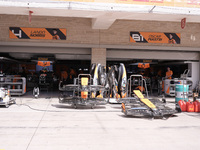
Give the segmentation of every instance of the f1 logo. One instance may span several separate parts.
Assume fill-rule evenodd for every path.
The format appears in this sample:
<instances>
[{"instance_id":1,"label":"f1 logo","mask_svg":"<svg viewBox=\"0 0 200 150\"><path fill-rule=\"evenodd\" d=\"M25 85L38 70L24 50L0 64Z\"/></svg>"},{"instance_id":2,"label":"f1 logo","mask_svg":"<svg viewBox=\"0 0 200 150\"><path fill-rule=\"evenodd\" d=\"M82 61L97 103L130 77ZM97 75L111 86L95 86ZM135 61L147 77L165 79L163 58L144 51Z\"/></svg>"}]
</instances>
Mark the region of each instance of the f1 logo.
<instances>
[{"instance_id":1,"label":"f1 logo","mask_svg":"<svg viewBox=\"0 0 200 150\"><path fill-rule=\"evenodd\" d=\"M143 42L144 41L144 37L142 35L138 34L132 34L132 38L137 42Z\"/></svg>"},{"instance_id":2,"label":"f1 logo","mask_svg":"<svg viewBox=\"0 0 200 150\"><path fill-rule=\"evenodd\" d=\"M22 36L22 31L20 29L18 33L15 33L14 29L13 31L12 29L12 33L16 35L14 36L18 36L20 39Z\"/></svg>"}]
</instances>

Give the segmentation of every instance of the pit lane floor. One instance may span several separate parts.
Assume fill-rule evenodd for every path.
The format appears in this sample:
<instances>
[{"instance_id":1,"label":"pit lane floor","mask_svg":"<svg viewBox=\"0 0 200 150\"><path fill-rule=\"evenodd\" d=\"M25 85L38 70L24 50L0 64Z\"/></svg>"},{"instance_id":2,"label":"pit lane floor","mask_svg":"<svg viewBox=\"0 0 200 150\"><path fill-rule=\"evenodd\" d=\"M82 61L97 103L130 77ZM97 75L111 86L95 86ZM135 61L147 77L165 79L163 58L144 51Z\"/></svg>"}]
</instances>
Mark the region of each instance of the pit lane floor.
<instances>
[{"instance_id":1,"label":"pit lane floor","mask_svg":"<svg viewBox=\"0 0 200 150\"><path fill-rule=\"evenodd\" d=\"M0 150L148 150L178 150L199 149L200 137L200 113L181 113L167 119L136 118L130 117L125 117L123 113L121 113L121 108L120 104L109 104L101 106L96 106L95 110L88 107L80 107L77 109L65 104L59 104L58 101L57 94L54 93L42 94L39 99L35 99L31 96L27 95L20 97L16 97L16 105L12 105L8 108L0 107ZM174 108L174 98L167 98L168 105Z\"/></svg>"}]
</instances>

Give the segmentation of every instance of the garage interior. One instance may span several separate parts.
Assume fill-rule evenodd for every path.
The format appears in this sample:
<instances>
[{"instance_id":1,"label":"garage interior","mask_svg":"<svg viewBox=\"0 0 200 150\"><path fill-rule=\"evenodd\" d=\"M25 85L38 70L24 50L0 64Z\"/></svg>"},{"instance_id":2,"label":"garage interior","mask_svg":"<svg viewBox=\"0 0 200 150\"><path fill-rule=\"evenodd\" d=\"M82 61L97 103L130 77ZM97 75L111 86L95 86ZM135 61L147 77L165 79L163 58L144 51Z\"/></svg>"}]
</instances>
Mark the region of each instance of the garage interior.
<instances>
[{"instance_id":1,"label":"garage interior","mask_svg":"<svg viewBox=\"0 0 200 150\"><path fill-rule=\"evenodd\" d=\"M45 70L50 73L53 80L53 84L46 89L42 90L42 92L51 91L58 92L58 88L59 82L61 78L62 71L66 71L69 75L72 68L75 72L74 77L77 77L78 74L85 73L89 73L90 69L91 61L91 48L51 48L39 47L35 48L23 47L16 47L15 50L18 49L19 52L13 52L12 47L4 47L4 51L8 50L12 52L8 52L0 53L1 57L1 70L4 75L17 75L26 78L27 93L32 93L33 88L36 86L35 80L32 77L37 78L41 74L41 70ZM165 77L165 72L169 66L173 72L173 78L179 78L183 72L187 69L189 69L188 79L192 79L194 84L198 81L198 77L194 77L196 76L198 70L196 69L199 64L198 59L198 52L186 52L180 51L174 52L153 50L149 51L145 50L113 49L107 49L107 68L113 65L119 65L120 63L124 63L126 67L128 77L133 74L141 74L150 80L149 90L151 95L159 95L159 85L158 81ZM38 67L38 61L50 61L50 66L44 67ZM149 67L144 69L139 67L139 64L149 64ZM26 49L30 49L30 53L24 52ZM44 52L51 52L49 53L37 53L41 50ZM69 81L67 82L73 83L73 81ZM193 84L193 88L196 86Z\"/></svg>"},{"instance_id":2,"label":"garage interior","mask_svg":"<svg viewBox=\"0 0 200 150\"><path fill-rule=\"evenodd\" d=\"M154 72L162 70L161 76L165 77L166 67L169 66L174 73L174 78L180 77L186 68L190 70L189 77L193 82L193 89L199 78L199 51L197 39L198 35L195 30L198 29L199 17L195 8L190 11L186 8L182 9L181 8L171 9L149 5L145 7L125 4L116 4L106 3L106 7L97 3L87 3L87 4L75 2L56 3L56 6L49 3L24 3L23 7L14 1L11 9L10 2L5 2L1 8L0 13L4 14L5 21L7 16L11 15L9 26L10 27L15 23L12 14L18 14L19 20L23 20L23 24L17 23L19 27L56 27L67 29L67 38L66 42L60 41L55 42L49 41L31 40L3 39L0 43L0 56L19 61L19 66L14 61L11 68L7 63L1 64L1 70L10 74L22 73L24 65L26 74L29 75L36 70L36 66L38 58L51 59L54 75L59 79L63 70L69 71L71 67L76 70L76 75L81 72L88 73L93 58L92 53L92 48L102 48L106 49L106 65L110 66L115 64L124 63L127 69L128 75L133 73L137 74L142 70L138 68L138 63L149 63L151 67L141 71L150 77L150 72L156 76ZM150 44L148 45L142 44L142 45L130 43L129 34L132 30L140 31L163 32L174 32L181 33L181 45ZM185 30L181 29L179 21L187 15L187 25L192 27ZM32 12L32 22L27 20L28 10ZM181 11L185 14L180 14ZM64 7L66 9L59 9ZM95 61L98 62L97 58Z\"/></svg>"}]
</instances>

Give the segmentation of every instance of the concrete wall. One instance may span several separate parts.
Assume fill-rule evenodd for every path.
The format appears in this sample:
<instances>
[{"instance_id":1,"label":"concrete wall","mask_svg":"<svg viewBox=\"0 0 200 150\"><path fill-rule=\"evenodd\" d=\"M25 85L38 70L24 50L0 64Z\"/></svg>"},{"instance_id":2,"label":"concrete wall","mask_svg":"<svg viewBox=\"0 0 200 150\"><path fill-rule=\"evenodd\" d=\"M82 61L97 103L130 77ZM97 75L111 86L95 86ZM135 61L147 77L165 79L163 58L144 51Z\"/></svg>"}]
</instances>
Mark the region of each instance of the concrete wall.
<instances>
[{"instance_id":1,"label":"concrete wall","mask_svg":"<svg viewBox=\"0 0 200 150\"><path fill-rule=\"evenodd\" d=\"M16 41L23 42L21 41L34 42L46 42L53 43L51 42L60 43L93 43L98 44L99 42L98 37L99 39L99 31L97 30L92 30L91 27L91 19L72 18L58 17L42 17L34 16L33 15L32 20L30 25L28 21L28 16L8 15L0 15L0 29L1 33L0 37L0 41ZM27 27L56 28L66 28L67 30L67 39L66 41L60 40L61 41L43 40L33 40L25 39L27 40L21 39L9 39L9 27Z\"/></svg>"},{"instance_id":2,"label":"concrete wall","mask_svg":"<svg viewBox=\"0 0 200 150\"><path fill-rule=\"evenodd\" d=\"M91 61L92 65L94 63L98 64L96 63L100 63L102 66L106 66L106 49L104 48L92 48L91 53L92 59L91 57Z\"/></svg>"},{"instance_id":3,"label":"concrete wall","mask_svg":"<svg viewBox=\"0 0 200 150\"><path fill-rule=\"evenodd\" d=\"M199 62L189 62L188 69L190 69L191 77L187 78L191 80L192 80L193 84L192 86L193 90L197 85L199 80Z\"/></svg>"},{"instance_id":4,"label":"concrete wall","mask_svg":"<svg viewBox=\"0 0 200 150\"><path fill-rule=\"evenodd\" d=\"M109 44L115 44L134 45L149 45L147 46L153 45L170 46L168 47L175 46L180 46L195 47L199 47L200 45L198 41L199 38L200 40L200 25L196 23L189 23L187 24L185 29L181 29L181 24L176 22L166 22L146 21L134 21L122 20L118 20L107 30L102 30L101 32L100 39L100 43ZM181 33L181 44L177 44L173 45L169 44L152 44L148 43L144 44L140 43L130 43L129 41L129 37L130 31L157 32L164 32ZM192 35L192 40L191 38Z\"/></svg>"},{"instance_id":5,"label":"concrete wall","mask_svg":"<svg viewBox=\"0 0 200 150\"><path fill-rule=\"evenodd\" d=\"M11 43L14 47L13 43L25 43L27 45L35 43L37 47L37 45L46 43L48 45L54 46L61 44L65 44L86 45L87 48L93 49L91 59L93 63L97 63L101 62L106 65L106 53L105 49L110 48L119 48L122 46L128 46L128 49L132 49L132 47L153 47L145 50L152 50L156 46L160 46L160 49L156 49L161 51L163 46L167 50L172 50L177 47L180 52L183 49L187 48L187 51L193 51L192 48L195 48L195 51L200 51L200 41L199 43L200 35L200 24L196 23L187 23L185 29L181 29L180 22L169 22L147 21L142 21L120 20L116 20L109 29L105 30L92 29L92 19L86 18L77 18L55 17L32 16L32 20L30 24L28 21L28 16L18 15L0 15L0 43L4 42ZM67 40L44 40L22 39L9 39L9 27L21 27L56 28L67 28ZM166 44L134 43L130 43L129 40L130 31L151 32L168 32L181 33L181 44ZM71 47L66 45L64 47ZM101 48L97 50L94 48ZM2 50L0 48L0 53ZM20 44L17 45L20 46ZM76 47L79 48L79 46Z\"/></svg>"},{"instance_id":6,"label":"concrete wall","mask_svg":"<svg viewBox=\"0 0 200 150\"><path fill-rule=\"evenodd\" d=\"M197 52L184 52L166 51L141 51L143 50L138 51L134 50L135 51L127 50L116 50L112 49L114 50L107 50L107 59L121 58L122 59L156 59L156 58L160 60L199 60L199 53Z\"/></svg>"},{"instance_id":7,"label":"concrete wall","mask_svg":"<svg viewBox=\"0 0 200 150\"><path fill-rule=\"evenodd\" d=\"M0 37L0 41L15 41L38 42L73 43L85 44L106 45L115 45L146 46L152 46L159 45L157 46L180 47L200 47L200 42L198 42L200 38L200 24L196 23L187 23L185 29L181 29L179 22L168 22L146 21L140 21L120 20L116 20L110 28L106 30L102 30L92 29L91 24L91 19L83 18L77 18L55 17L50 17L32 16L32 21L30 25L28 22L28 16L14 15L0 15L0 30L1 34ZM9 39L9 27L35 27L58 28L67 28L67 41L38 40L27 40ZM130 31L158 32L170 32L181 33L181 44L177 44L173 45L169 44L152 44L148 43L144 44L138 43L129 43L129 37Z\"/></svg>"}]
</instances>

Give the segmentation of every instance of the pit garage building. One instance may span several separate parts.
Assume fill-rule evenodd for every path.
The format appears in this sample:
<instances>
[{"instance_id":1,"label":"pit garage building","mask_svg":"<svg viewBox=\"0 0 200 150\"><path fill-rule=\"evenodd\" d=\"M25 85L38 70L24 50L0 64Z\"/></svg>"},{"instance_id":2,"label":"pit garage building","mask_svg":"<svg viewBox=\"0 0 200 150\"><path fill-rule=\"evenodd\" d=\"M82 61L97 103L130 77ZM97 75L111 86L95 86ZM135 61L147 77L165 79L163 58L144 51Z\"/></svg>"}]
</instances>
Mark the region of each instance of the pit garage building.
<instances>
[{"instance_id":1,"label":"pit garage building","mask_svg":"<svg viewBox=\"0 0 200 150\"><path fill-rule=\"evenodd\" d=\"M130 72L132 71L130 66L142 62L148 62L153 64L165 72L166 67L170 66L174 72L177 72L176 76L180 76L184 69L190 69L190 77L193 82L193 88L198 83L199 79L200 41L200 17L199 4L192 1L171 2L163 0L159 1L151 1L109 0L75 0L67 1L29 0L29 3L25 0L15 1L17 0L5 1L0 0L0 42L1 70L5 71L8 67L13 73L21 72L24 67L27 73L35 70L35 62L39 60L51 60L54 65L53 69L58 75L65 65L78 69L84 69L87 71L91 63L100 63L105 66L119 62L125 63L128 67Z\"/></svg>"}]
</instances>

